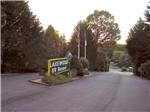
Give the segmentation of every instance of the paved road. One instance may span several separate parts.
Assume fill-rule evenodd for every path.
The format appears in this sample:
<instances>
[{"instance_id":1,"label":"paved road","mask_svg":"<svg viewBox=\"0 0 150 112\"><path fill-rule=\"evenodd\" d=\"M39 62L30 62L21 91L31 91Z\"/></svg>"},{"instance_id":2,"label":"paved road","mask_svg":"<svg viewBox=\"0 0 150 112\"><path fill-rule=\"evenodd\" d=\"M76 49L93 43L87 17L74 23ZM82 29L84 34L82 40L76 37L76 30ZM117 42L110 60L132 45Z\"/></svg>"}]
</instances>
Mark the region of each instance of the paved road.
<instances>
[{"instance_id":1,"label":"paved road","mask_svg":"<svg viewBox=\"0 0 150 112\"><path fill-rule=\"evenodd\" d=\"M28 82L28 80L33 79L38 77L36 74L16 76L10 76L2 77L2 112L54 112L52 111L59 112L87 112L150 112L150 81L147 81L134 76L128 75L124 75L124 73L118 72L112 70L108 73L92 73L96 75L91 77L79 80L74 81L66 84L54 86L46 86L35 84Z\"/></svg>"}]
</instances>

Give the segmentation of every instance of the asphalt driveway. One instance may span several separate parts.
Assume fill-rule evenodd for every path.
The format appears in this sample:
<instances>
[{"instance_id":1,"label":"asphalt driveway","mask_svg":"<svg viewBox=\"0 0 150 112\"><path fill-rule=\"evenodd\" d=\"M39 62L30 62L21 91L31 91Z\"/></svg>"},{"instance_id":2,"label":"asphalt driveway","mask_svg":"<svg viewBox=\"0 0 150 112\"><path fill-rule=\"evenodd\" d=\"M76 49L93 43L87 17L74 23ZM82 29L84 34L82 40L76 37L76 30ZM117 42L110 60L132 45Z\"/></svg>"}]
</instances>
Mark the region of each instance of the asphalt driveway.
<instances>
[{"instance_id":1,"label":"asphalt driveway","mask_svg":"<svg viewBox=\"0 0 150 112\"><path fill-rule=\"evenodd\" d=\"M150 112L150 81L145 80L131 75L126 75L129 73L124 73L118 72L111 70L110 72L106 73L97 72L93 72L94 75L91 77L75 81L61 85L53 86L46 86L32 83L27 80L35 79L39 77L37 74L27 74L11 76L2 76L1 84L2 86L2 97L1 101L2 107L2 112L51 112L55 111L64 112L68 111L69 112L104 112L102 111L109 112Z\"/></svg>"}]
</instances>

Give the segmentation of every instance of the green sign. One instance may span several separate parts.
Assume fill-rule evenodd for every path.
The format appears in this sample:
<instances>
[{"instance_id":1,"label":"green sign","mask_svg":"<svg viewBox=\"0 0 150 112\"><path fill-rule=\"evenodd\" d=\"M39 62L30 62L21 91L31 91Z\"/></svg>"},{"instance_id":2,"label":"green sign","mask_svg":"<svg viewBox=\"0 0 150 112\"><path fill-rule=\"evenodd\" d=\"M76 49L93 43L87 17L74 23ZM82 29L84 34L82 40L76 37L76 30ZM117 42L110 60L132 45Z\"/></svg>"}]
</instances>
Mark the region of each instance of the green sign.
<instances>
[{"instance_id":1,"label":"green sign","mask_svg":"<svg viewBox=\"0 0 150 112\"><path fill-rule=\"evenodd\" d=\"M55 58L57 59L52 59L48 60L48 76L53 75L53 74L56 75L64 72L68 72L70 68L69 67L69 62L67 58Z\"/></svg>"}]
</instances>

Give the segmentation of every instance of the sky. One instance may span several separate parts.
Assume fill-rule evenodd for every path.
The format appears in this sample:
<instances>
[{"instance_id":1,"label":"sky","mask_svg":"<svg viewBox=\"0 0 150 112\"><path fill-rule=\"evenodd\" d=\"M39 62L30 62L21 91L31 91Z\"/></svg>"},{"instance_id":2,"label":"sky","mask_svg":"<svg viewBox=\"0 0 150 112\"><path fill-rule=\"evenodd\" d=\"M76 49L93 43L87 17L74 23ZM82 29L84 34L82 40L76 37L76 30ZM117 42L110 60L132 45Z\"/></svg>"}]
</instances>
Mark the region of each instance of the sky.
<instances>
[{"instance_id":1,"label":"sky","mask_svg":"<svg viewBox=\"0 0 150 112\"><path fill-rule=\"evenodd\" d=\"M111 13L115 18L115 22L117 22L121 31L121 39L117 42L123 44L124 44L130 30L140 17L143 17L144 11L148 2L148 0L29 0L29 5L32 12L36 15L44 29L46 29L49 25L53 25L53 26L62 36L63 34L66 36L66 40L69 41L71 37L74 28L80 20L85 20L88 15L94 12L94 10L105 10Z\"/></svg>"}]
</instances>

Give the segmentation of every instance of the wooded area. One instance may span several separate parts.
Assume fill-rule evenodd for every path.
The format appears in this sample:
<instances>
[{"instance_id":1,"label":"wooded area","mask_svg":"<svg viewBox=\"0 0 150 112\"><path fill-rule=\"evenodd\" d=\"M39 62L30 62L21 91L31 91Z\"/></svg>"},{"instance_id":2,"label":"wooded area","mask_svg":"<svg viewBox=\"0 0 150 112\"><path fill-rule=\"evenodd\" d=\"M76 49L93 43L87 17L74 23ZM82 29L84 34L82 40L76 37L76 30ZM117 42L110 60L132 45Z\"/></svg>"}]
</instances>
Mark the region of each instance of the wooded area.
<instances>
[{"instance_id":1,"label":"wooded area","mask_svg":"<svg viewBox=\"0 0 150 112\"><path fill-rule=\"evenodd\" d=\"M99 70L106 71L106 67L112 55L113 46L117 43L115 42L120 39L120 31L118 27L118 24L114 22L115 20L113 16L109 12L105 11L99 11L95 10L94 13L89 15L85 21L80 21L75 28L74 32L72 35L71 42L67 43L64 35L59 35L59 32L51 25L44 31L39 21L33 13L29 10L28 2L20 1L13 2L9 1L1 1L2 11L2 63L1 61L2 68L2 72L37 72L43 69L47 70L47 60L51 58L55 58L64 57L67 51L71 51L74 56L77 55L77 43L78 45L77 36L77 31L80 32L81 56L83 58L85 37L87 41L87 58L90 63L90 69L95 70ZM80 26L80 29L76 28Z\"/></svg>"},{"instance_id":2,"label":"wooded area","mask_svg":"<svg viewBox=\"0 0 150 112\"><path fill-rule=\"evenodd\" d=\"M22 1L14 1L16 2L8 1L1 1L1 55L1 62L2 72L38 72L42 70L47 71L47 60L53 58L65 57L67 52L71 52L75 60L71 60L76 65L71 65L72 67L79 66L74 68L82 68L80 65L84 63L91 70L108 71L110 61L117 59L120 61L120 67L133 65L134 73L139 76L150 78L150 24L150 8L149 4L145 13L145 20L139 19L139 20L130 31L128 37L126 46L127 50L123 50L123 54L119 55L120 51L113 52L116 48L117 41L121 38L118 24L115 21L114 16L107 11L102 10L102 11L95 10L92 14L88 15L84 20L80 20L75 27L69 42L66 42L64 35L60 35L58 31L50 24L45 31L36 17L31 11L28 5L28 2ZM80 44L80 54L81 60L77 59L78 49L78 44ZM84 60L85 54L85 44L87 44L86 58Z\"/></svg>"},{"instance_id":3,"label":"wooded area","mask_svg":"<svg viewBox=\"0 0 150 112\"><path fill-rule=\"evenodd\" d=\"M2 72L36 72L40 70L42 68L47 69L47 61L49 58L60 57L65 55L65 52L67 47L65 39L65 37L57 32L52 25L49 25L45 32L45 29L44 31L39 21L36 17L30 10L28 4L28 2L20 1L11 2L13 1L3 1L1 2L2 10L2 20L1 33L2 37L1 41L2 49L1 47L2 59L2 63L1 61L2 68Z\"/></svg>"}]
</instances>

